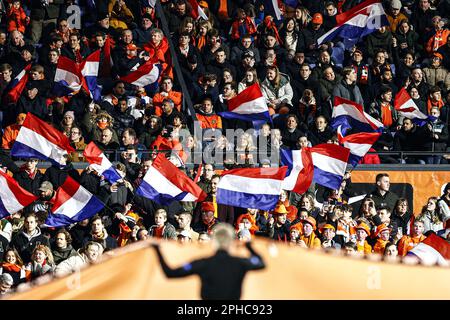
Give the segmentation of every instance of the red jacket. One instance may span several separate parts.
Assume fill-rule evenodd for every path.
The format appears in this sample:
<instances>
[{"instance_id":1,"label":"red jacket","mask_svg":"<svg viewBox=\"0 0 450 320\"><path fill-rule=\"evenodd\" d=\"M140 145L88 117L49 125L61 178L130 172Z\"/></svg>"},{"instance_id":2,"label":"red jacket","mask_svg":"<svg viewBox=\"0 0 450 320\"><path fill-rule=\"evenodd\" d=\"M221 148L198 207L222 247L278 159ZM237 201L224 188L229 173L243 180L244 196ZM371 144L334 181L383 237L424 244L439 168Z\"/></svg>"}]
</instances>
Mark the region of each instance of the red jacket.
<instances>
[{"instance_id":1,"label":"red jacket","mask_svg":"<svg viewBox=\"0 0 450 320\"><path fill-rule=\"evenodd\" d=\"M233 22L232 26L231 37L232 40L238 40L242 36L245 34L249 34L252 35L256 34L257 30L255 25L253 21L250 17L246 17L244 22L242 23L241 23L237 20ZM240 28L239 28L243 23L246 31L243 35L240 32Z\"/></svg>"}]
</instances>

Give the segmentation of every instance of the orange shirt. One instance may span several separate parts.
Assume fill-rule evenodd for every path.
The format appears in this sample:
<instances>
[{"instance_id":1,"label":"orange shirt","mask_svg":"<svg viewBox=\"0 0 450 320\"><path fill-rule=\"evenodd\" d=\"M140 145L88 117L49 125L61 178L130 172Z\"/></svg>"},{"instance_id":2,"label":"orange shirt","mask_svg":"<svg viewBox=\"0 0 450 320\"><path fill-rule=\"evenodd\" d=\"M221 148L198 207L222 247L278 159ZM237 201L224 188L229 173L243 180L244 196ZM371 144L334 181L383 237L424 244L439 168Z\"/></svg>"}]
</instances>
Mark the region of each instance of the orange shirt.
<instances>
[{"instance_id":1,"label":"orange shirt","mask_svg":"<svg viewBox=\"0 0 450 320\"><path fill-rule=\"evenodd\" d=\"M222 129L222 121L220 116L216 114L206 115L198 113L196 114L198 121L202 122L201 123L201 127L202 129L213 128L218 129Z\"/></svg>"},{"instance_id":2,"label":"orange shirt","mask_svg":"<svg viewBox=\"0 0 450 320\"><path fill-rule=\"evenodd\" d=\"M153 98L153 104L155 108L155 113L158 117L162 115L162 104L164 99L168 98L172 100L173 101L176 108L180 113L181 111L182 97L182 93L180 92L174 91L170 91L167 96L165 96L160 93L156 93Z\"/></svg>"}]
</instances>

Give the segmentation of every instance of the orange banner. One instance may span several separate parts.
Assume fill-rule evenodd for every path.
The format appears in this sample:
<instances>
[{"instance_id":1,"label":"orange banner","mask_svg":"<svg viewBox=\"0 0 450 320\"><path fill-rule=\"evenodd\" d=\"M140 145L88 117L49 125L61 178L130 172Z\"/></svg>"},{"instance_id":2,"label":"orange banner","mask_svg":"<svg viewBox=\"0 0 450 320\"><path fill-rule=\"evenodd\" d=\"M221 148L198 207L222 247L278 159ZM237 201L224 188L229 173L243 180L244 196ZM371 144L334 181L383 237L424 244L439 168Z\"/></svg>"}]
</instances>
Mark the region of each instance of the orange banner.
<instances>
[{"instance_id":1,"label":"orange banner","mask_svg":"<svg viewBox=\"0 0 450 320\"><path fill-rule=\"evenodd\" d=\"M412 187L413 193L413 203L414 213L417 215L426 203L428 198L432 196L440 197L444 187L450 180L450 171L398 171L380 170L376 171L364 170L352 171L352 183L366 183L373 184L375 189L375 179L377 174L385 172L389 174L391 184L403 183L408 184ZM400 197L405 195L398 194Z\"/></svg>"},{"instance_id":2,"label":"orange banner","mask_svg":"<svg viewBox=\"0 0 450 320\"><path fill-rule=\"evenodd\" d=\"M255 249L262 255L267 265L266 269L248 273L243 285L243 299L371 299L385 300L396 299L450 299L450 268L417 266L352 258L280 244L275 244L269 241L257 240L254 244ZM44 284L27 291L12 295L11 299L146 299L199 299L200 284L197 276L180 279L167 279L162 272L154 250L148 247L148 243L140 243L112 252L114 256L99 264L90 267L79 273ZM184 245L174 242L162 243L162 252L171 267L177 267L188 261L209 255L213 252L209 245ZM248 255L247 249L240 247L233 252L240 255ZM372 258L379 257L373 254Z\"/></svg>"}]
</instances>

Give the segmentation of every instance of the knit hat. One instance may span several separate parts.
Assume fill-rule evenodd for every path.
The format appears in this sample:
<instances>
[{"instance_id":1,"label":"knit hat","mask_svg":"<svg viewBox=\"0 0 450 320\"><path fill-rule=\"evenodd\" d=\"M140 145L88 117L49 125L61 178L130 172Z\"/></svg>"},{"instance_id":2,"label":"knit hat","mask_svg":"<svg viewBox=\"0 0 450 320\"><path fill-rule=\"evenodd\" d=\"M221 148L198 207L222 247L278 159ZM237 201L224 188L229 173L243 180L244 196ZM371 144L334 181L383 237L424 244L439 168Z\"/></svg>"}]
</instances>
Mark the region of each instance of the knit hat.
<instances>
[{"instance_id":1,"label":"knit hat","mask_svg":"<svg viewBox=\"0 0 450 320\"><path fill-rule=\"evenodd\" d=\"M210 211L215 212L214 204L211 202L203 202L201 205L201 211L204 212L208 212Z\"/></svg>"},{"instance_id":2,"label":"knit hat","mask_svg":"<svg viewBox=\"0 0 450 320\"><path fill-rule=\"evenodd\" d=\"M391 3L391 8L394 9L401 9L402 5L401 1L399 0L392 0Z\"/></svg>"},{"instance_id":3,"label":"knit hat","mask_svg":"<svg viewBox=\"0 0 450 320\"><path fill-rule=\"evenodd\" d=\"M44 191L52 191L54 190L53 187L52 183L48 181L43 181L45 182L42 182L38 190L46 192Z\"/></svg>"},{"instance_id":4,"label":"knit hat","mask_svg":"<svg viewBox=\"0 0 450 320\"><path fill-rule=\"evenodd\" d=\"M71 119L75 119L75 115L74 111L67 111L64 113L64 117L65 117L67 116L73 118Z\"/></svg>"}]
</instances>

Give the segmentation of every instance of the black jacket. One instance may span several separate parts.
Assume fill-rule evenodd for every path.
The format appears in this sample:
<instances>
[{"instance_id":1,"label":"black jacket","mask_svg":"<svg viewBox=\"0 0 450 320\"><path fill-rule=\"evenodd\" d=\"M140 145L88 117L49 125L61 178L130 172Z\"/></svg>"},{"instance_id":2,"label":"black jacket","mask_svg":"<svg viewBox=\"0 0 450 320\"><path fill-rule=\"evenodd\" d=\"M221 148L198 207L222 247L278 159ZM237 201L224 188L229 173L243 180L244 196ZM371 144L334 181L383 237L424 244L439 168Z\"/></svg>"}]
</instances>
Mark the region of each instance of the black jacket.
<instances>
[{"instance_id":1,"label":"black jacket","mask_svg":"<svg viewBox=\"0 0 450 320\"><path fill-rule=\"evenodd\" d=\"M375 203L375 207L385 206L383 207L388 206L392 211L398 199L398 196L394 193L390 191L387 192L382 196L377 189L373 191L367 196L367 198L371 198Z\"/></svg>"},{"instance_id":2,"label":"black jacket","mask_svg":"<svg viewBox=\"0 0 450 320\"><path fill-rule=\"evenodd\" d=\"M25 114L29 112L43 120L48 120L49 110L46 104L46 100L44 96L38 95L32 100L22 94L17 104L16 115L20 113L25 113Z\"/></svg>"},{"instance_id":3,"label":"black jacket","mask_svg":"<svg viewBox=\"0 0 450 320\"><path fill-rule=\"evenodd\" d=\"M201 292L202 299L207 300L237 300L241 298L242 283L246 273L251 270L257 270L265 268L265 264L261 257L252 248L250 242L245 244L251 254L251 258L240 258L231 256L228 252L219 249L212 257L196 260L181 267L176 269L171 269L166 263L158 247L155 247L164 273L168 278L176 278L183 277L195 274L199 275L202 283Z\"/></svg>"},{"instance_id":4,"label":"black jacket","mask_svg":"<svg viewBox=\"0 0 450 320\"><path fill-rule=\"evenodd\" d=\"M308 27L300 32L299 38L297 42L297 47L296 52L304 52L306 57L317 57L318 51L315 46L311 50L310 46L316 45L319 38L325 34L325 30L322 27L317 30L313 30L310 25Z\"/></svg>"},{"instance_id":5,"label":"black jacket","mask_svg":"<svg viewBox=\"0 0 450 320\"><path fill-rule=\"evenodd\" d=\"M31 262L31 256L33 251L36 246L42 244L50 247L48 238L41 234L41 230L37 227L38 232L33 237L29 238L23 232L19 232L13 236L10 246L16 249L25 264L26 263Z\"/></svg>"},{"instance_id":6,"label":"black jacket","mask_svg":"<svg viewBox=\"0 0 450 320\"><path fill-rule=\"evenodd\" d=\"M31 9L30 18L33 20L43 20L54 19L58 18L61 4L64 4L65 0L53 0L53 3L48 5L44 7L42 4L42 1L30 1L31 5Z\"/></svg>"},{"instance_id":7,"label":"black jacket","mask_svg":"<svg viewBox=\"0 0 450 320\"><path fill-rule=\"evenodd\" d=\"M46 171L43 178L43 181L48 181L52 183L54 190L55 190L64 183L67 178L67 176L70 176L75 180L79 182L80 178L78 171L74 168L72 164L71 163L64 166L66 167L61 168L54 166L49 167Z\"/></svg>"},{"instance_id":8,"label":"black jacket","mask_svg":"<svg viewBox=\"0 0 450 320\"><path fill-rule=\"evenodd\" d=\"M33 179L30 178L27 172L23 169L21 169L21 170L13 175L13 178L18 182L21 187L32 193L36 195L40 195L38 190L41 184L44 180L43 179L43 175L38 169Z\"/></svg>"}]
</instances>

